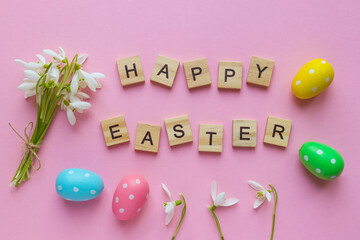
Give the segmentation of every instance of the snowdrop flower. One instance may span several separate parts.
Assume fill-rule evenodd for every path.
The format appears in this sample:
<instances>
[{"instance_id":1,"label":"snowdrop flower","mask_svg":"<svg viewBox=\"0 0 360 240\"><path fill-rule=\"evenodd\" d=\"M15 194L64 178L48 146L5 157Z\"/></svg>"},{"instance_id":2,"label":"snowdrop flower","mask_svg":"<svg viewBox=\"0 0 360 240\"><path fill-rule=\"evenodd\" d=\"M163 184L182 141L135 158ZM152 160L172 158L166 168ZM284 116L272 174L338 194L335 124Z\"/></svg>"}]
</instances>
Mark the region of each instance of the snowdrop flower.
<instances>
[{"instance_id":1,"label":"snowdrop flower","mask_svg":"<svg viewBox=\"0 0 360 240\"><path fill-rule=\"evenodd\" d=\"M186 202L184 197L182 194L178 194L181 196L182 200L177 200L175 201L173 200L170 192L166 185L163 183L161 184L163 189L166 193L167 194L170 201L165 203L164 204L166 216L165 225L168 225L171 221L174 216L175 207L181 205L183 202L183 206L182 215L179 222L177 227L172 237L172 239L175 239L175 237L179 229L186 212Z\"/></svg>"},{"instance_id":2,"label":"snowdrop flower","mask_svg":"<svg viewBox=\"0 0 360 240\"><path fill-rule=\"evenodd\" d=\"M96 92L96 89L101 87L100 83L98 82L96 78L105 78L105 75L101 73L88 73L80 69L73 75L73 77L71 81L70 87L73 94L78 91L79 87L84 88L87 86L93 91Z\"/></svg>"},{"instance_id":3,"label":"snowdrop flower","mask_svg":"<svg viewBox=\"0 0 360 240\"><path fill-rule=\"evenodd\" d=\"M214 218L218 228L221 239L224 239L221 229L219 221L214 211L218 206L221 206L226 207L231 206L235 204L239 201L237 198L232 198L226 199L225 192L220 192L222 193L217 194L217 185L215 181L213 181L211 185L211 194L213 201L213 206L210 207L210 205L208 208Z\"/></svg>"},{"instance_id":4,"label":"snowdrop flower","mask_svg":"<svg viewBox=\"0 0 360 240\"><path fill-rule=\"evenodd\" d=\"M56 60L58 60L57 64L58 63L59 63L63 61L63 59L64 61L66 57L65 55L65 51L60 47L58 47L59 51L59 53L58 54L53 51L49 49L42 50L44 54L52 57Z\"/></svg>"},{"instance_id":5,"label":"snowdrop flower","mask_svg":"<svg viewBox=\"0 0 360 240\"><path fill-rule=\"evenodd\" d=\"M220 206L225 206L223 207L231 206L235 204L239 201L237 198L232 198L226 199L225 194L225 192L222 192L217 195L216 193L217 191L217 185L215 181L213 181L211 187L211 195L214 202L214 204L213 205L217 207Z\"/></svg>"},{"instance_id":6,"label":"snowdrop flower","mask_svg":"<svg viewBox=\"0 0 360 240\"><path fill-rule=\"evenodd\" d=\"M260 205L264 203L265 199L267 199L269 203L271 200L271 195L269 191L267 190L262 186L259 183L249 180L248 183L251 187L257 191L257 194L256 199L254 203L254 207L255 209L259 207Z\"/></svg>"},{"instance_id":7,"label":"snowdrop flower","mask_svg":"<svg viewBox=\"0 0 360 240\"><path fill-rule=\"evenodd\" d=\"M68 120L71 125L74 125L76 122L76 118L74 112L75 111L77 111L82 114L83 110L88 109L91 107L91 104L81 100L89 97L88 95L84 93L78 92L76 95L68 94L68 96L63 100L62 107L66 112Z\"/></svg>"},{"instance_id":8,"label":"snowdrop flower","mask_svg":"<svg viewBox=\"0 0 360 240\"><path fill-rule=\"evenodd\" d=\"M254 203L254 207L255 209L259 207L261 204L265 202L265 199L267 199L270 203L271 199L271 191L274 195L274 205L273 220L272 225L271 240L273 239L274 234L274 230L276 214L276 210L277 206L278 196L277 192L275 188L272 184L269 184L271 190L268 190L263 187L258 183L251 180L249 180L248 183L251 187L257 191L257 198Z\"/></svg>"},{"instance_id":9,"label":"snowdrop flower","mask_svg":"<svg viewBox=\"0 0 360 240\"><path fill-rule=\"evenodd\" d=\"M27 98L35 95L36 93L36 87L37 83L41 76L39 74L32 70L25 70L24 73L25 76L24 83L18 86L18 89L25 92L24 95L25 98Z\"/></svg>"}]
</instances>

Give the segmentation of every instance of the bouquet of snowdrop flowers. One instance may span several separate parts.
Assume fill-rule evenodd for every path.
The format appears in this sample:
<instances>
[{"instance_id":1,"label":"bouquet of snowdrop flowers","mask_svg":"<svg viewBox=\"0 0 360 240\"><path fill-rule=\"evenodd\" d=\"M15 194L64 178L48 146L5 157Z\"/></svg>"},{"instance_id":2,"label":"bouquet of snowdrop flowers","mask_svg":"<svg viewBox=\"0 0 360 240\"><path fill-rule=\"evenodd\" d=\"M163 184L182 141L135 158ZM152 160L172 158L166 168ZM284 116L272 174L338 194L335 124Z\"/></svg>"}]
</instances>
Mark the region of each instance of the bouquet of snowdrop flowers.
<instances>
[{"instance_id":1,"label":"bouquet of snowdrop flowers","mask_svg":"<svg viewBox=\"0 0 360 240\"><path fill-rule=\"evenodd\" d=\"M60 108L65 111L70 124L74 125L76 121L75 112L81 113L86 109L90 108L91 104L83 100L91 98L83 90L87 88L94 92L101 86L97 79L106 77L100 73L88 73L82 70L83 64L88 56L87 54L75 55L71 61L65 56L65 51L59 46L59 53L47 49L42 52L53 59L47 61L43 55L36 55L39 60L35 62L26 62L15 58L15 62L26 69L24 72L25 77L23 83L17 88L25 92L25 98L35 96L37 107L37 117L35 126L33 130L33 122L31 122L24 128L24 136L22 136L9 124L14 131L25 143L25 151L22 160L10 185L18 186L23 181L25 182L29 177L31 168L38 170L41 166L40 160L37 154L40 145L58 109ZM37 168L33 163L37 161Z\"/></svg>"}]
</instances>

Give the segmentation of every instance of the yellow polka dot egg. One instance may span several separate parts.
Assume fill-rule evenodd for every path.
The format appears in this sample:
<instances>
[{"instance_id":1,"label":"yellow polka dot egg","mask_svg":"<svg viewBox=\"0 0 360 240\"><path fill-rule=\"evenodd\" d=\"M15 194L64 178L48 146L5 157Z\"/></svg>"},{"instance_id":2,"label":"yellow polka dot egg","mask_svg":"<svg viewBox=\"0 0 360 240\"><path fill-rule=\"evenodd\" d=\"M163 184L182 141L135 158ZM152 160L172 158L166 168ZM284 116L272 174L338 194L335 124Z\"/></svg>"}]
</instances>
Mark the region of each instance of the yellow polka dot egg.
<instances>
[{"instance_id":1,"label":"yellow polka dot egg","mask_svg":"<svg viewBox=\"0 0 360 240\"><path fill-rule=\"evenodd\" d=\"M292 84L292 91L295 96L301 99L308 99L314 97L322 92L330 85L333 80L334 76L334 70L331 64L326 61L327 60L321 59L313 59L304 65L298 72L294 78Z\"/></svg>"}]
</instances>

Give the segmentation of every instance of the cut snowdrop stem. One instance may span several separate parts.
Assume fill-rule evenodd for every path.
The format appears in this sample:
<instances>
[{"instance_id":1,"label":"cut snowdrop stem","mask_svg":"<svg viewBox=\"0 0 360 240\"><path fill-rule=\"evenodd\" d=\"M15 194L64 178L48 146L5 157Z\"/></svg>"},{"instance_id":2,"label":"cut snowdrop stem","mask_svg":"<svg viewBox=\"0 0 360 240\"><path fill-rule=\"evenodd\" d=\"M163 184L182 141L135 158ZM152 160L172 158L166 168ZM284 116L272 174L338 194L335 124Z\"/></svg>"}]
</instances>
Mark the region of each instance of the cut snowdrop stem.
<instances>
[{"instance_id":1,"label":"cut snowdrop stem","mask_svg":"<svg viewBox=\"0 0 360 240\"><path fill-rule=\"evenodd\" d=\"M272 227L271 238L269 239L273 240L274 232L275 222L276 214L276 210L277 206L278 196L277 192L275 188L272 184L269 184L269 185L271 188L274 195L274 207L273 218Z\"/></svg>"},{"instance_id":2,"label":"cut snowdrop stem","mask_svg":"<svg viewBox=\"0 0 360 240\"><path fill-rule=\"evenodd\" d=\"M178 224L176 229L172 237L172 240L174 240L180 228L182 222L186 213L186 202L184 197L183 194L180 193L180 195L182 199L182 201L179 200L174 203L178 204L176 203L179 201L183 203L183 207L181 217ZM177 206L179 205L175 205Z\"/></svg>"},{"instance_id":3,"label":"cut snowdrop stem","mask_svg":"<svg viewBox=\"0 0 360 240\"><path fill-rule=\"evenodd\" d=\"M210 211L212 215L215 220L220 236L221 239L224 240L224 236L223 236L219 221L214 211L216 208L216 207L214 204L211 208L210 205L208 208Z\"/></svg>"},{"instance_id":4,"label":"cut snowdrop stem","mask_svg":"<svg viewBox=\"0 0 360 240\"><path fill-rule=\"evenodd\" d=\"M78 55L76 54L70 63L65 55L65 51L60 46L58 54L51 50L44 50L44 54L52 57L51 62L46 62L46 59L41 55L37 55L40 61L27 63L15 58L15 62L19 65L26 68L24 72L25 77L24 82L18 88L25 92L25 98L30 97L35 95L36 99L37 112L36 123L33 132L26 133L27 127L31 125L31 130L34 123L30 122L25 129L25 133L24 137L17 133L10 123L10 126L18 136L22 139L25 144L25 152L17 170L9 186L15 185L17 188L21 182L25 182L29 178L31 167L35 170L39 170L41 166L40 160L37 154L41 143L52 121L60 107L68 113L70 109L72 114L68 114L68 119L71 125L75 125L75 118L74 111L82 112L83 109L87 109L91 106L90 103L82 102L81 99L85 99L86 95L79 90L88 86L85 84L78 88L73 97L70 92L70 88L72 76L79 70L80 71L82 66L78 63ZM38 167L34 168L34 159L38 160ZM98 74L101 78L106 76ZM96 87L99 88L101 84L97 84ZM94 76L93 81L97 82Z\"/></svg>"}]
</instances>

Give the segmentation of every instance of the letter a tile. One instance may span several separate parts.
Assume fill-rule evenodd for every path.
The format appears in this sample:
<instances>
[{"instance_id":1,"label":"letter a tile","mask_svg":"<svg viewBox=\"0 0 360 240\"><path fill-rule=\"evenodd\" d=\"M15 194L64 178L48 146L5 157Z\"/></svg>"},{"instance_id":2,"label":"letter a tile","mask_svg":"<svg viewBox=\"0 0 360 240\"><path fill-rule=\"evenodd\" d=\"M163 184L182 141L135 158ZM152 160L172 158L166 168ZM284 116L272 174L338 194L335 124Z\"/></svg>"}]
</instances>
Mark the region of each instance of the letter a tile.
<instances>
[{"instance_id":1,"label":"letter a tile","mask_svg":"<svg viewBox=\"0 0 360 240\"><path fill-rule=\"evenodd\" d=\"M137 129L135 143L135 150L145 151L149 152L153 152L157 153L158 152L160 136L161 128L161 126L153 125L138 123L137 125Z\"/></svg>"}]
</instances>

